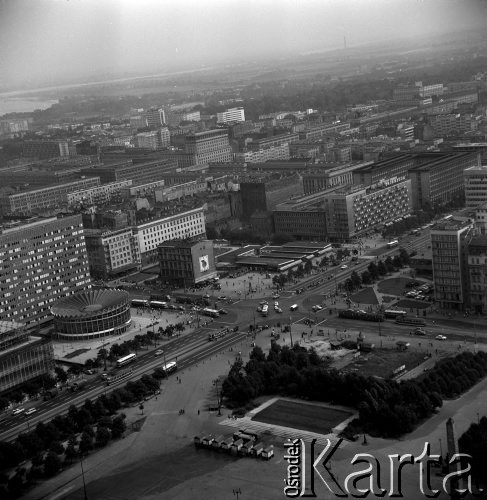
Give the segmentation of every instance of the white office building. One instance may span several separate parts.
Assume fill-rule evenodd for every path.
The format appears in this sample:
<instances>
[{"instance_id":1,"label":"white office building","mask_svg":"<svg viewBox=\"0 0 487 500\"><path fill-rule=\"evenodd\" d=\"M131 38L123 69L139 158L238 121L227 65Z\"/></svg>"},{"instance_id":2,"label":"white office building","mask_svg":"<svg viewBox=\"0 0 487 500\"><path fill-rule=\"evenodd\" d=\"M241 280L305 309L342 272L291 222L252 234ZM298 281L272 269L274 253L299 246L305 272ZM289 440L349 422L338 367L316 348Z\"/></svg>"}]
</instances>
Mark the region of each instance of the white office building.
<instances>
[{"instance_id":1,"label":"white office building","mask_svg":"<svg viewBox=\"0 0 487 500\"><path fill-rule=\"evenodd\" d=\"M245 121L245 115L243 107L239 107L235 108L232 108L220 113L217 113L217 123L224 123L241 122Z\"/></svg>"}]
</instances>

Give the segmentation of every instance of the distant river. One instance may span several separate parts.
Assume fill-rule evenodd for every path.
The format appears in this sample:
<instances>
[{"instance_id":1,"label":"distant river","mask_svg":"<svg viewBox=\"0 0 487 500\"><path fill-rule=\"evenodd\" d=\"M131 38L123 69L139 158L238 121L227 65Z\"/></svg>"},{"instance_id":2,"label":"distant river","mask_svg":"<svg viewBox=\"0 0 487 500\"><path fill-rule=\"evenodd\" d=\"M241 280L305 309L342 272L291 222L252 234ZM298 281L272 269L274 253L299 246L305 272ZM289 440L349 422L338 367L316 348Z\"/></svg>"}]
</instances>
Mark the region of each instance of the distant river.
<instances>
[{"instance_id":1,"label":"distant river","mask_svg":"<svg viewBox=\"0 0 487 500\"><path fill-rule=\"evenodd\" d=\"M58 100L50 99L41 99L21 97L17 97L2 95L0 93L0 117L5 114L17 112L31 112L39 109L43 110L49 108L50 106L59 102Z\"/></svg>"}]
</instances>

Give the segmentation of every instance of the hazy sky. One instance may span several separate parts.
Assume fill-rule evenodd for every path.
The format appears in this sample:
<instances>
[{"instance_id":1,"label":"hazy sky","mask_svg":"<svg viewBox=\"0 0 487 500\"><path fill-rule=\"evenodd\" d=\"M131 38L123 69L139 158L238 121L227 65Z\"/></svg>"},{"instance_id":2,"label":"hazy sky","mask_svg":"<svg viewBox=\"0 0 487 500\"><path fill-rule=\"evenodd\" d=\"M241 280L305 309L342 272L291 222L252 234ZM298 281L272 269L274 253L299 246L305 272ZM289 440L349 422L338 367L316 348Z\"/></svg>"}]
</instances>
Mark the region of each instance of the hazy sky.
<instances>
[{"instance_id":1,"label":"hazy sky","mask_svg":"<svg viewBox=\"0 0 487 500\"><path fill-rule=\"evenodd\" d=\"M87 77L138 72L142 74L200 67L223 61L236 61L258 55L296 53L340 47L346 34L348 46L366 42L467 28L473 24L487 24L487 1L479 0L0 0L0 86L54 84Z\"/></svg>"}]
</instances>

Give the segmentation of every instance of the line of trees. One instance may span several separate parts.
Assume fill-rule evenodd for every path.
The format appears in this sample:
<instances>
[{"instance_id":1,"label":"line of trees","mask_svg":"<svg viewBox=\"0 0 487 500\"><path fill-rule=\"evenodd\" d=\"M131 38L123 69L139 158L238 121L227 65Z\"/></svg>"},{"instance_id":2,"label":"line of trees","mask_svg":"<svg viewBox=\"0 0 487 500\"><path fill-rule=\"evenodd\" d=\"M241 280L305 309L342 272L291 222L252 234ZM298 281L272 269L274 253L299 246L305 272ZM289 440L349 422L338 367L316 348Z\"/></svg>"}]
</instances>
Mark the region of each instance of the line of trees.
<instances>
[{"instance_id":1,"label":"line of trees","mask_svg":"<svg viewBox=\"0 0 487 500\"><path fill-rule=\"evenodd\" d=\"M133 339L128 340L121 343L120 344L116 343L111 346L109 350L103 348L98 351L96 358L90 358L85 361L85 368L97 368L103 366L105 359L113 363L119 358L131 353L136 352L144 348L155 344L158 340L162 340L163 336L170 337L176 333L183 333L186 327L183 322L179 322L174 325L170 324L165 328L159 326L158 330L149 331L145 334L136 335Z\"/></svg>"},{"instance_id":2,"label":"line of trees","mask_svg":"<svg viewBox=\"0 0 487 500\"><path fill-rule=\"evenodd\" d=\"M156 369L152 375L143 375L138 381L130 381L122 388L116 389L107 395L102 395L94 401L87 399L81 407L71 405L66 414L57 416L48 423L39 422L33 430L21 434L12 442L0 442L0 499L18 498L27 489L43 479L55 475L79 457L87 454L93 450L106 446L111 440L120 438L126 430L125 415L116 413L121 409L139 402L159 389L161 379L166 376L162 369ZM25 460L31 460L31 468L17 466ZM17 467L14 475L8 474L8 470Z\"/></svg>"},{"instance_id":3,"label":"line of trees","mask_svg":"<svg viewBox=\"0 0 487 500\"><path fill-rule=\"evenodd\" d=\"M487 353L481 352L476 354L463 353L454 358L439 361L432 370L418 379L399 382L364 376L358 373L342 373L328 367L313 349L306 350L296 344L291 348L273 342L267 357L259 347L253 349L249 361L244 367L241 361L236 361L222 385L223 395L231 406L246 406L254 397L276 394L306 399L336 403L355 408L359 413L359 417L349 424L346 434L363 432L382 437L398 437L413 430L421 421L431 416L436 409L442 406L442 399L458 396L473 386L487 374Z\"/></svg>"},{"instance_id":4,"label":"line of trees","mask_svg":"<svg viewBox=\"0 0 487 500\"><path fill-rule=\"evenodd\" d=\"M395 255L394 257L388 256L384 261L380 260L376 263L374 262L370 262L366 270L359 275L356 271L353 271L350 277L345 281L344 286L347 292L351 293L358 289L363 285L369 285L378 280L382 277L399 269L409 264L410 256L405 249L400 249L399 255Z\"/></svg>"}]
</instances>

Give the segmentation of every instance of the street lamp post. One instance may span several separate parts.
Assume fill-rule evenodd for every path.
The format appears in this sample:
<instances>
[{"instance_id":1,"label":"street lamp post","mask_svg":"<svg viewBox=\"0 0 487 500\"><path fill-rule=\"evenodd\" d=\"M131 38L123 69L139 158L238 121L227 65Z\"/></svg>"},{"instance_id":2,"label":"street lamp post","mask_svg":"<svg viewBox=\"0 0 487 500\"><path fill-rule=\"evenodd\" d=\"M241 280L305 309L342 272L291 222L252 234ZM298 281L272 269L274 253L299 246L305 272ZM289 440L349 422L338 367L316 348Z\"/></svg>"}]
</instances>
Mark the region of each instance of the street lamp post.
<instances>
[{"instance_id":1,"label":"street lamp post","mask_svg":"<svg viewBox=\"0 0 487 500\"><path fill-rule=\"evenodd\" d=\"M84 500L88 500L86 487L84 471L83 464L83 457L81 453L80 455L80 462L82 474L83 487L84 495Z\"/></svg>"},{"instance_id":2,"label":"street lamp post","mask_svg":"<svg viewBox=\"0 0 487 500\"><path fill-rule=\"evenodd\" d=\"M218 416L221 416L221 392L219 389L219 381L220 380L216 379L213 381L213 385L216 387L217 395L217 400L218 412Z\"/></svg>"},{"instance_id":3,"label":"street lamp post","mask_svg":"<svg viewBox=\"0 0 487 500\"><path fill-rule=\"evenodd\" d=\"M289 333L290 335L291 349L293 345L292 334L292 315L290 315L289 320Z\"/></svg>"},{"instance_id":4,"label":"street lamp post","mask_svg":"<svg viewBox=\"0 0 487 500\"><path fill-rule=\"evenodd\" d=\"M442 444L442 440L443 439L439 438L440 450L440 454L441 460L443 459Z\"/></svg>"}]
</instances>

